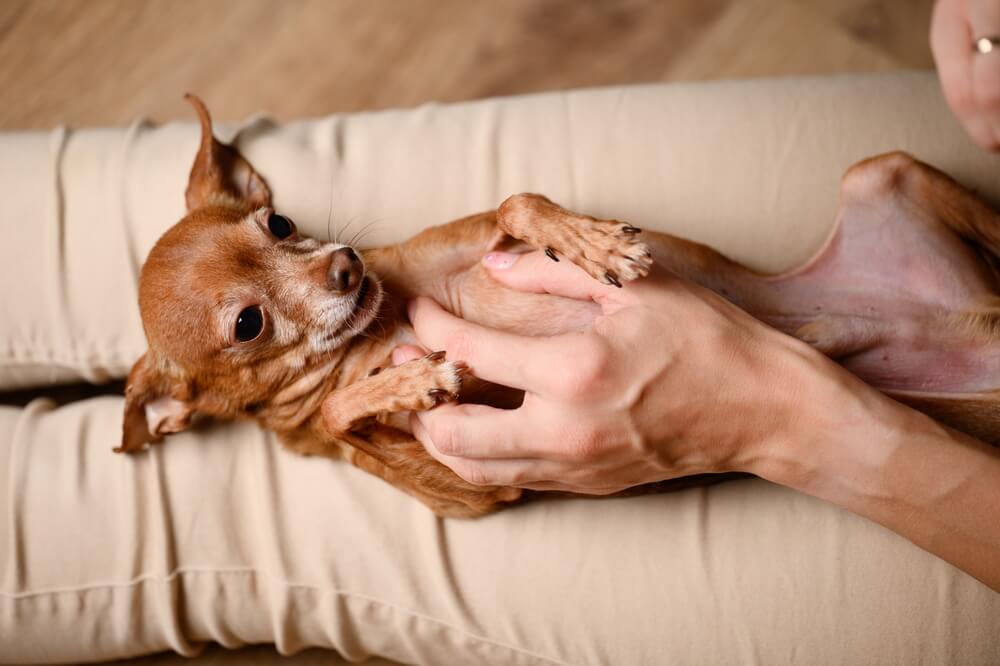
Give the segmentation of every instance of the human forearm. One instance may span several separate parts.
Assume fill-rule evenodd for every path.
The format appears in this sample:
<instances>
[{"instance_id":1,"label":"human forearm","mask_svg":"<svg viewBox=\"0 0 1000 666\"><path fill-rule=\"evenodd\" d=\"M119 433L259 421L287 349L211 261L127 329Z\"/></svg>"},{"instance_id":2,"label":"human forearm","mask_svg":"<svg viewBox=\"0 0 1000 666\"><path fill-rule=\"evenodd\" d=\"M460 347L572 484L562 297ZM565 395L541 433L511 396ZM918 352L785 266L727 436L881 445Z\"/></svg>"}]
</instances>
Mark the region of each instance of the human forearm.
<instances>
[{"instance_id":1,"label":"human forearm","mask_svg":"<svg viewBox=\"0 0 1000 666\"><path fill-rule=\"evenodd\" d=\"M825 423L825 427L797 437L794 441L777 447L757 471L766 478L833 503L887 527L980 580L996 590L1000 590L1000 451L952 430L857 383L838 375L829 385L829 400L816 408L823 411L823 418L804 418L801 423Z\"/></svg>"}]
</instances>

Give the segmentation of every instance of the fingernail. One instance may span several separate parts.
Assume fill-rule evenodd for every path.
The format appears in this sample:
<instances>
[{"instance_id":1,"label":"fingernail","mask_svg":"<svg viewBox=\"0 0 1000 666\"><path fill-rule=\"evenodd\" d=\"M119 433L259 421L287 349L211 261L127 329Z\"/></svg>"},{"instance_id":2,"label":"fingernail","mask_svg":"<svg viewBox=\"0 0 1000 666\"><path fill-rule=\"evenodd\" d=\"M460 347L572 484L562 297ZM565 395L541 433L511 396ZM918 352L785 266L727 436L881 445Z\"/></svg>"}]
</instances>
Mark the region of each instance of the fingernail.
<instances>
[{"instance_id":1,"label":"fingernail","mask_svg":"<svg viewBox=\"0 0 1000 666\"><path fill-rule=\"evenodd\" d=\"M511 267L519 259L517 254L501 252L494 252L486 255L483 259L483 264L491 268L500 269L506 269Z\"/></svg>"}]
</instances>

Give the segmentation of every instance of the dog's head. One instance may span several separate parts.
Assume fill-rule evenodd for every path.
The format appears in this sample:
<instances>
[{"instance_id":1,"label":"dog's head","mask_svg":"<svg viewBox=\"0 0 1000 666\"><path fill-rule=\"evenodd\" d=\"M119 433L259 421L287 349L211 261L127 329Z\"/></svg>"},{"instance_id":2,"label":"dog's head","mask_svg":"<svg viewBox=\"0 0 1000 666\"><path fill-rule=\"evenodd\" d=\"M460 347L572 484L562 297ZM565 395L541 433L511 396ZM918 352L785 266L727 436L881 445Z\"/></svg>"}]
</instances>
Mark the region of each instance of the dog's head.
<instances>
[{"instance_id":1,"label":"dog's head","mask_svg":"<svg viewBox=\"0 0 1000 666\"><path fill-rule=\"evenodd\" d=\"M127 384L122 451L134 450L187 427L196 412L222 416L254 415L278 429L296 427L318 408L331 373L347 342L369 326L378 313L383 291L376 277L366 273L364 263L352 247L300 237L293 222L272 209L269 186L237 150L214 139L209 115L201 100L188 96L200 115L202 136L186 192L187 215L158 240L141 271L138 301L150 350L132 367Z\"/></svg>"}]
</instances>

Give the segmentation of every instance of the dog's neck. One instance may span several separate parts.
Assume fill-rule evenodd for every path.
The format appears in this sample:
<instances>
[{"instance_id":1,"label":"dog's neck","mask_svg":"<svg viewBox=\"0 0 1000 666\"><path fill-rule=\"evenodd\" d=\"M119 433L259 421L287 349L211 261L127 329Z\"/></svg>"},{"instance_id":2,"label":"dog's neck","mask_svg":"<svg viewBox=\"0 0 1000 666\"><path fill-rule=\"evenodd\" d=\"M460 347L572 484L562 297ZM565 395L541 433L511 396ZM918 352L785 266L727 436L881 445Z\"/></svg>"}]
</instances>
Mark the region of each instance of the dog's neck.
<instances>
[{"instance_id":1,"label":"dog's neck","mask_svg":"<svg viewBox=\"0 0 1000 666\"><path fill-rule=\"evenodd\" d=\"M379 315L367 329L354 337L345 345L302 371L301 377L283 388L266 404L251 413L264 427L284 436L307 432L322 436L328 436L322 424L321 407L326 398L337 389L354 383L390 365L392 352L397 345L413 341L412 329L399 310L393 298L387 293Z\"/></svg>"}]
</instances>

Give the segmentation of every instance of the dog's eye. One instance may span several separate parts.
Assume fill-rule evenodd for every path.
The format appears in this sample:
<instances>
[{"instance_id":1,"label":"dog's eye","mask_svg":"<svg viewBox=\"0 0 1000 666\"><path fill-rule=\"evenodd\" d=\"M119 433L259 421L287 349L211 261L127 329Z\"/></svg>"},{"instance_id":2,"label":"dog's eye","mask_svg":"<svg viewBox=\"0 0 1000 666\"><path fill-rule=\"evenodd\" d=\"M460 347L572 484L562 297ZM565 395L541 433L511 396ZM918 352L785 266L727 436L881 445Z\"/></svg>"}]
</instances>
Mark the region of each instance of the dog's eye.
<instances>
[{"instance_id":1,"label":"dog's eye","mask_svg":"<svg viewBox=\"0 0 1000 666\"><path fill-rule=\"evenodd\" d=\"M273 235L279 239L285 239L292 235L295 230L294 224L287 217L273 212L268 219L268 228Z\"/></svg>"},{"instance_id":2,"label":"dog's eye","mask_svg":"<svg viewBox=\"0 0 1000 666\"><path fill-rule=\"evenodd\" d=\"M235 336L238 342L248 342L253 340L259 336L263 329L264 321L262 312L260 306L252 306L244 309L239 313L235 327Z\"/></svg>"}]
</instances>

